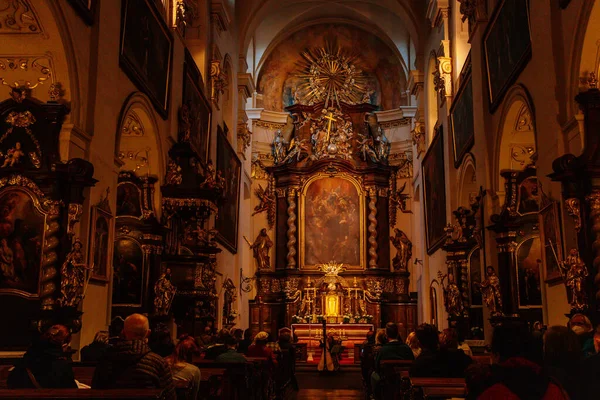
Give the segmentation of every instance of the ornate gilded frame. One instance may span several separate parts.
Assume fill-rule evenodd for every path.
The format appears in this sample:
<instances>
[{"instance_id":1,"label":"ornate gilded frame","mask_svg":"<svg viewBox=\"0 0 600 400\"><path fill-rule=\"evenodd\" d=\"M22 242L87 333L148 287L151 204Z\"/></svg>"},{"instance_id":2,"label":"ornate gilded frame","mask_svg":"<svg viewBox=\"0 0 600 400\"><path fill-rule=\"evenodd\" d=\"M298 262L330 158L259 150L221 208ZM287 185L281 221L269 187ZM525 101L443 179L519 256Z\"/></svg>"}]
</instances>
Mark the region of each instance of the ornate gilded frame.
<instances>
[{"instance_id":1,"label":"ornate gilded frame","mask_svg":"<svg viewBox=\"0 0 600 400\"><path fill-rule=\"evenodd\" d=\"M562 231L560 221L560 215L559 202L553 201L539 211L539 226L541 250L541 258L544 271L544 279L546 283L553 284L561 283L563 279L560 268L563 256ZM556 263L557 270L549 273L548 267L549 263L546 249L550 249L550 253L554 259ZM545 221L551 222L554 226L555 230L555 237L549 237L550 230Z\"/></svg>"},{"instance_id":2,"label":"ornate gilded frame","mask_svg":"<svg viewBox=\"0 0 600 400\"><path fill-rule=\"evenodd\" d=\"M140 308L144 306L145 291L147 291L149 280L148 252L140 240L140 236L136 230L136 232L132 232L119 234L114 237L112 245L112 255L111 266L112 264L111 273L112 276L110 293L111 297L111 303L112 307L129 308ZM130 240L133 244L139 248L142 254L141 293L139 303L116 303L114 300L114 265L115 245L118 240Z\"/></svg>"},{"instance_id":3,"label":"ornate gilded frame","mask_svg":"<svg viewBox=\"0 0 600 400\"><path fill-rule=\"evenodd\" d=\"M108 222L108 235L107 264L105 274L97 274L95 270L91 271L91 275L90 279L104 282L108 282L111 274L114 241L115 223L115 219L111 212L110 208L106 209L99 205L93 206L91 211L89 244L88 259L88 265L91 267L94 263L94 254L96 250L95 233L96 235L96 223L99 218L105 218Z\"/></svg>"},{"instance_id":4,"label":"ornate gilded frame","mask_svg":"<svg viewBox=\"0 0 600 400\"><path fill-rule=\"evenodd\" d=\"M347 270L362 271L366 269L365 232L365 226L366 212L365 208L367 192L364 187L363 183L356 177L348 173L342 172L332 174L330 173L320 172L313 175L302 183L299 199L300 207L300 212L298 220L302 221L299 225L299 264L301 270L309 270L313 271L317 270L317 265L305 265L305 242L306 226L305 228L306 197L308 189L312 183L322 179L333 178L338 178L347 180L356 188L359 200L359 217L360 225L359 229L360 235L360 259L361 265L345 265Z\"/></svg>"}]
</instances>

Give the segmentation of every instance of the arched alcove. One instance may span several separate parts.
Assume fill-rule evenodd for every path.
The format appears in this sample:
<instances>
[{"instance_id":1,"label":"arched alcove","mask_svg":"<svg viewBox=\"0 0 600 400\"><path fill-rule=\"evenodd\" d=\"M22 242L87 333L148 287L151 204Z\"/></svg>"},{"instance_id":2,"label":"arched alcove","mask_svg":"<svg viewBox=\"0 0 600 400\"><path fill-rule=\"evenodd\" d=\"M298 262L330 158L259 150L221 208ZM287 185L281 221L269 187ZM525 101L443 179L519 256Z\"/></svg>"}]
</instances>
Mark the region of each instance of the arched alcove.
<instances>
[{"instance_id":1,"label":"arched alcove","mask_svg":"<svg viewBox=\"0 0 600 400\"><path fill-rule=\"evenodd\" d=\"M463 162L459 171L459 188L457 202L459 206L467 207L471 204L478 192L478 187L476 179L475 160L471 154L467 154Z\"/></svg>"},{"instance_id":2,"label":"arched alcove","mask_svg":"<svg viewBox=\"0 0 600 400\"><path fill-rule=\"evenodd\" d=\"M494 187L500 198L500 203L503 204L504 192L504 184L500 174L504 170L522 170L534 163L533 158L537 150L535 127L534 111L528 94L524 86L516 85L509 90L502 113L497 135L494 154L495 158L493 177Z\"/></svg>"}]
</instances>

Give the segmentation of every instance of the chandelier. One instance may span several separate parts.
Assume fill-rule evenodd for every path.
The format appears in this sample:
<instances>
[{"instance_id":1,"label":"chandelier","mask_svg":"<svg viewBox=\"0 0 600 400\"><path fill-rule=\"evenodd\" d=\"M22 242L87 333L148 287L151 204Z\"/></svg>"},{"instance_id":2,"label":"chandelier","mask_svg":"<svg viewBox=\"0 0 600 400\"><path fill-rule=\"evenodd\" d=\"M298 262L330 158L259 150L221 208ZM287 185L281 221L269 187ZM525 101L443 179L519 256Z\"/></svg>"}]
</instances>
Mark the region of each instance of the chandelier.
<instances>
[{"instance_id":1,"label":"chandelier","mask_svg":"<svg viewBox=\"0 0 600 400\"><path fill-rule=\"evenodd\" d=\"M367 102L370 94L366 87L366 77L362 70L357 67L357 55L353 55L342 49L336 44L326 43L325 47L308 50L301 53L303 59L300 71L297 76L302 82L296 90L295 97L297 101L310 105L321 102L325 103L323 107L327 108L330 103L335 104L339 107L341 102L352 105Z\"/></svg>"}]
</instances>

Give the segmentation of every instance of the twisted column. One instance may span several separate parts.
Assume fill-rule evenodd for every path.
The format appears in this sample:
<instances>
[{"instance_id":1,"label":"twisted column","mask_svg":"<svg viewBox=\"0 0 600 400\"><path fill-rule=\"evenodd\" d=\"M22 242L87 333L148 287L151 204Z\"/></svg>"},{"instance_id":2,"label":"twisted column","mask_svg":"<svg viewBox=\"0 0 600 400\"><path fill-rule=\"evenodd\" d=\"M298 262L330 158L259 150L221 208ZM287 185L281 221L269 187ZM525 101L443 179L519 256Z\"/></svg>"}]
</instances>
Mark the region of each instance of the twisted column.
<instances>
[{"instance_id":1,"label":"twisted column","mask_svg":"<svg viewBox=\"0 0 600 400\"><path fill-rule=\"evenodd\" d=\"M594 251L593 268L596 273L594 277L594 284L596 288L596 292L595 294L597 305L600 301L600 190L594 189L590 195L586 196L586 200L589 204L590 210L591 230L593 234L594 238L592 245Z\"/></svg>"},{"instance_id":2,"label":"twisted column","mask_svg":"<svg viewBox=\"0 0 600 400\"><path fill-rule=\"evenodd\" d=\"M468 281L469 283L468 270L468 259L464 258L460 260L460 289L462 298L463 306L463 312L465 315L467 314L470 306Z\"/></svg>"},{"instance_id":3,"label":"twisted column","mask_svg":"<svg viewBox=\"0 0 600 400\"><path fill-rule=\"evenodd\" d=\"M56 264L58 257L56 251L59 241L56 235L60 228L60 224L56 221L58 214L52 213L48 215L48 220L46 228L44 244L44 254L42 262L41 274L40 291L41 308L44 310L50 310L54 308L56 291L57 291L56 283L56 279L58 275L58 270Z\"/></svg>"},{"instance_id":4,"label":"twisted column","mask_svg":"<svg viewBox=\"0 0 600 400\"><path fill-rule=\"evenodd\" d=\"M287 197L288 205L287 212L288 216L287 223L288 228L287 233L287 246L288 250L287 257L287 269L295 269L296 265L295 255L297 254L296 249L296 233L297 229L295 224L297 217L295 212L296 210L296 189L290 188L287 193Z\"/></svg>"},{"instance_id":5,"label":"twisted column","mask_svg":"<svg viewBox=\"0 0 600 400\"><path fill-rule=\"evenodd\" d=\"M378 257L377 252L377 218L376 220L377 211L376 204L377 198L376 192L374 188L369 188L369 204L368 202L369 213L368 217L369 223L368 229L369 235L369 269L376 269Z\"/></svg>"}]
</instances>

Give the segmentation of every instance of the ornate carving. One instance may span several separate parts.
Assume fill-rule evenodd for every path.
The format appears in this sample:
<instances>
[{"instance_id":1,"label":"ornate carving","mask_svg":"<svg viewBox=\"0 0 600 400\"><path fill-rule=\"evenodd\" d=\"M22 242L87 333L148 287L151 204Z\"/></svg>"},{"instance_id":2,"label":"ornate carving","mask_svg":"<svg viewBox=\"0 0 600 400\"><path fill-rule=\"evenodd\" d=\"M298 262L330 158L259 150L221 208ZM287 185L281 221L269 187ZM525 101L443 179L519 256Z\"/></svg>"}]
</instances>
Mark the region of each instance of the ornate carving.
<instances>
[{"instance_id":1,"label":"ornate carving","mask_svg":"<svg viewBox=\"0 0 600 400\"><path fill-rule=\"evenodd\" d=\"M251 164L252 168L251 173L251 177L256 180L265 180L269 178L269 173L267 172L263 163L264 160L272 160L272 156L270 155L259 153L252 153L252 159Z\"/></svg>"},{"instance_id":2,"label":"ornate carving","mask_svg":"<svg viewBox=\"0 0 600 400\"><path fill-rule=\"evenodd\" d=\"M61 100L62 100L63 97L65 93L65 91L61 83L59 82L55 82L50 85L48 91L48 95L51 101L57 102Z\"/></svg>"},{"instance_id":3,"label":"ornate carving","mask_svg":"<svg viewBox=\"0 0 600 400\"><path fill-rule=\"evenodd\" d=\"M365 122L367 126L369 135L367 136L359 135L360 141L358 142L363 161L369 159L374 162L378 162L387 163L390 155L391 148L391 144L386 135L385 132L377 121L377 117L374 113L370 113L365 116Z\"/></svg>"},{"instance_id":4,"label":"ornate carving","mask_svg":"<svg viewBox=\"0 0 600 400\"><path fill-rule=\"evenodd\" d=\"M5 6L0 11L0 34L12 34L16 33L21 34L37 34L42 33L42 27L39 21L39 19L33 8L28 0L4 0Z\"/></svg>"},{"instance_id":5,"label":"ornate carving","mask_svg":"<svg viewBox=\"0 0 600 400\"><path fill-rule=\"evenodd\" d=\"M297 206L296 203L297 192L295 188L290 188L287 195L288 207L287 211L288 215L287 226L288 224L287 239L288 237L287 246L288 251L287 256L287 269L294 269L296 265L295 257L297 253L296 250L296 242L297 244L296 235L296 221L297 217L295 211Z\"/></svg>"},{"instance_id":6,"label":"ornate carving","mask_svg":"<svg viewBox=\"0 0 600 400\"><path fill-rule=\"evenodd\" d=\"M438 271L438 279L440 280L440 284L443 288L444 296L444 305L447 311L450 316L462 316L464 313L464 308L461 293L455 281L453 273L444 274L440 271ZM447 283L448 284L444 285L444 281L448 279Z\"/></svg>"},{"instance_id":7,"label":"ornate carving","mask_svg":"<svg viewBox=\"0 0 600 400\"><path fill-rule=\"evenodd\" d=\"M351 143L354 136L354 133L351 121L347 115L343 114L341 110L334 108L323 108L321 113L318 117L311 120L311 132L312 154L310 157L313 161L328 158L334 158L351 159L352 155Z\"/></svg>"},{"instance_id":8,"label":"ornate carving","mask_svg":"<svg viewBox=\"0 0 600 400\"><path fill-rule=\"evenodd\" d=\"M237 131L238 145L238 151L243 154L245 153L247 149L251 146L252 140L252 134L248 128L247 123L238 123Z\"/></svg>"},{"instance_id":9,"label":"ornate carving","mask_svg":"<svg viewBox=\"0 0 600 400\"><path fill-rule=\"evenodd\" d=\"M424 121L415 120L414 127L411 132L413 144L416 147L417 155L418 156L425 152L425 125Z\"/></svg>"},{"instance_id":10,"label":"ornate carving","mask_svg":"<svg viewBox=\"0 0 600 400\"><path fill-rule=\"evenodd\" d=\"M267 233L267 229L263 227L253 243L248 242L251 250L253 250L253 255L257 263L258 270L269 270L271 267L269 252L271 247L274 245Z\"/></svg>"},{"instance_id":11,"label":"ornate carving","mask_svg":"<svg viewBox=\"0 0 600 400\"><path fill-rule=\"evenodd\" d=\"M515 131L519 132L530 131L534 130L531 113L527 105L523 105L519 111L518 118L517 116L516 122Z\"/></svg>"},{"instance_id":12,"label":"ornate carving","mask_svg":"<svg viewBox=\"0 0 600 400\"><path fill-rule=\"evenodd\" d=\"M121 136L126 136L124 137L130 136L139 137L144 136L144 127L138 115L133 111L129 111L123 123L121 130Z\"/></svg>"},{"instance_id":13,"label":"ornate carving","mask_svg":"<svg viewBox=\"0 0 600 400\"><path fill-rule=\"evenodd\" d=\"M227 75L223 72L220 60L211 60L211 69L210 73L211 83L211 99L217 108L218 109L218 104L220 99L220 95L223 94L227 86Z\"/></svg>"},{"instance_id":14,"label":"ornate carving","mask_svg":"<svg viewBox=\"0 0 600 400\"><path fill-rule=\"evenodd\" d=\"M583 312L588 309L588 298L585 287L588 274L588 270L585 264L580 257L578 249L573 248L569 252L569 256L562 262L560 264L561 269L565 277L565 286L571 290L570 302L572 313Z\"/></svg>"},{"instance_id":15,"label":"ornate carving","mask_svg":"<svg viewBox=\"0 0 600 400\"><path fill-rule=\"evenodd\" d=\"M472 32L478 22L486 21L487 17L487 8L485 0L458 0L460 4L460 12L462 15L462 21L468 20L469 32L470 34Z\"/></svg>"},{"instance_id":16,"label":"ornate carving","mask_svg":"<svg viewBox=\"0 0 600 400\"><path fill-rule=\"evenodd\" d=\"M401 178L413 178L413 165L412 161L413 157L413 152L409 150L401 152L393 153L389 155L388 159L391 165L399 166L398 174L397 176Z\"/></svg>"},{"instance_id":17,"label":"ornate carving","mask_svg":"<svg viewBox=\"0 0 600 400\"><path fill-rule=\"evenodd\" d=\"M7 115L6 122L11 126L0 138L0 144L4 142L7 138L11 136L15 128L22 128L31 140L35 148L27 153L30 161L34 168L41 168L41 162L42 152L40 144L30 128L34 124L36 123L36 119L30 111L18 112L12 111ZM3 157L3 163L0 167L3 168L10 167L14 167L21 163L21 158L25 155L25 151L22 147L20 142L16 142L14 146L7 150L6 154L0 151L0 157Z\"/></svg>"},{"instance_id":18,"label":"ornate carving","mask_svg":"<svg viewBox=\"0 0 600 400\"><path fill-rule=\"evenodd\" d=\"M406 203L409 198L410 200L410 195L403 193L406 189L407 183L406 181L399 190L395 190L396 174L392 175L392 182L389 193L389 204L390 206L389 210L390 226L393 227L396 225L397 216L396 214L398 209L403 213L407 213L411 214L413 212L411 210L407 210Z\"/></svg>"},{"instance_id":19,"label":"ornate carving","mask_svg":"<svg viewBox=\"0 0 600 400\"><path fill-rule=\"evenodd\" d=\"M379 125L382 129L389 129L410 125L411 119L406 117L399 119L390 121L380 122Z\"/></svg>"},{"instance_id":20,"label":"ornate carving","mask_svg":"<svg viewBox=\"0 0 600 400\"><path fill-rule=\"evenodd\" d=\"M395 237L390 237L391 242L397 251L396 255L393 259L392 262L394 270L399 271L408 271L408 267L412 256L412 242L408 238L406 234L402 230L395 228Z\"/></svg>"},{"instance_id":21,"label":"ornate carving","mask_svg":"<svg viewBox=\"0 0 600 400\"><path fill-rule=\"evenodd\" d=\"M52 59L48 56L34 56L14 58L0 58L0 81L2 84L13 88L31 90L44 83L49 80L53 81L53 66ZM1 24L0 26L0 34L1 32Z\"/></svg>"},{"instance_id":22,"label":"ornate carving","mask_svg":"<svg viewBox=\"0 0 600 400\"><path fill-rule=\"evenodd\" d=\"M450 97L453 95L452 86L452 61L451 57L437 57L437 62L436 64L438 72L437 74L434 74L434 85L440 96L440 100L443 101L445 97Z\"/></svg>"},{"instance_id":23,"label":"ornate carving","mask_svg":"<svg viewBox=\"0 0 600 400\"><path fill-rule=\"evenodd\" d=\"M267 212L267 219L269 228L272 229L275 223L276 200L275 193L273 186L273 179L271 178L265 190L260 183L257 188L253 192L260 201L258 205L254 207L254 211L251 216L254 216L263 212Z\"/></svg>"},{"instance_id":24,"label":"ornate carving","mask_svg":"<svg viewBox=\"0 0 600 400\"><path fill-rule=\"evenodd\" d=\"M380 300L382 295L384 291L383 290L381 278L370 278L365 281L367 289L366 288L365 294L369 300L377 301Z\"/></svg>"},{"instance_id":25,"label":"ornate carving","mask_svg":"<svg viewBox=\"0 0 600 400\"><path fill-rule=\"evenodd\" d=\"M267 130L279 130L283 129L286 125L286 123L278 123L259 120L253 120L253 127L259 127L263 128Z\"/></svg>"},{"instance_id":26,"label":"ornate carving","mask_svg":"<svg viewBox=\"0 0 600 400\"><path fill-rule=\"evenodd\" d=\"M166 185L180 185L183 179L182 174L182 169L173 159L169 158L165 180Z\"/></svg>"},{"instance_id":27,"label":"ornate carving","mask_svg":"<svg viewBox=\"0 0 600 400\"><path fill-rule=\"evenodd\" d=\"M377 218L376 220L377 212L377 206L376 208L377 196L375 188L369 188L368 194L369 198L368 209L369 207L369 216L368 214L369 225L368 229L369 235L369 258L370 256L369 264L369 268L373 269L377 267L377 262L378 258L377 251Z\"/></svg>"},{"instance_id":28,"label":"ornate carving","mask_svg":"<svg viewBox=\"0 0 600 400\"><path fill-rule=\"evenodd\" d=\"M171 281L171 268L166 268L165 272L162 273L154 285L154 311L156 316L164 316L168 315L176 292L176 288Z\"/></svg>"},{"instance_id":29,"label":"ornate carving","mask_svg":"<svg viewBox=\"0 0 600 400\"><path fill-rule=\"evenodd\" d=\"M486 270L486 278L480 285L482 295L492 317L501 316L503 315L503 310L501 288L499 279L493 267L488 266Z\"/></svg>"},{"instance_id":30,"label":"ornate carving","mask_svg":"<svg viewBox=\"0 0 600 400\"><path fill-rule=\"evenodd\" d=\"M79 239L75 239L73 243L71 251L67 255L61 269L61 296L58 300L58 304L62 307L77 307L84 296L85 290L85 286L87 285L86 272L89 269L85 263L82 249L83 245Z\"/></svg>"},{"instance_id":31,"label":"ornate carving","mask_svg":"<svg viewBox=\"0 0 600 400\"><path fill-rule=\"evenodd\" d=\"M575 225L575 229L578 234L581 229L580 203L579 198L570 198L565 200L565 204L568 214L573 218Z\"/></svg>"},{"instance_id":32,"label":"ornate carving","mask_svg":"<svg viewBox=\"0 0 600 400\"><path fill-rule=\"evenodd\" d=\"M75 234L74 229L75 224L79 222L83 211L83 204L70 203L68 206L68 213L67 234L70 238Z\"/></svg>"}]
</instances>

